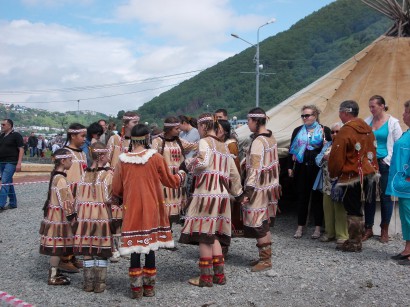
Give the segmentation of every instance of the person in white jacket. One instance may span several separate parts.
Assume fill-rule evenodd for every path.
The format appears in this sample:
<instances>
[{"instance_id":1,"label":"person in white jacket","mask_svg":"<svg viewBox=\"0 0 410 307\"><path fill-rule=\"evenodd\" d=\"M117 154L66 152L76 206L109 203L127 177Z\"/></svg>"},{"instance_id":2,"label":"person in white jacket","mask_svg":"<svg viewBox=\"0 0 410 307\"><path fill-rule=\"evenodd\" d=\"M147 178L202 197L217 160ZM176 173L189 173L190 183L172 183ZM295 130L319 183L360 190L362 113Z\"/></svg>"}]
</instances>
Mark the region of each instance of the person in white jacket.
<instances>
[{"instance_id":1,"label":"person in white jacket","mask_svg":"<svg viewBox=\"0 0 410 307\"><path fill-rule=\"evenodd\" d=\"M365 122L371 126L377 142L376 152L379 171L381 176L379 181L381 210L381 231L380 242L387 243L389 239L388 235L388 231L393 209L393 204L391 196L385 194L388 179L390 163L393 151L393 145L402 136L402 130L399 123L399 120L388 114L388 107L383 97L378 95L374 95L369 100L369 109L372 115L365 119ZM373 183L372 196L370 201L365 203L365 234L363 237L363 242L373 236L373 227L376 208L376 183Z\"/></svg>"}]
</instances>

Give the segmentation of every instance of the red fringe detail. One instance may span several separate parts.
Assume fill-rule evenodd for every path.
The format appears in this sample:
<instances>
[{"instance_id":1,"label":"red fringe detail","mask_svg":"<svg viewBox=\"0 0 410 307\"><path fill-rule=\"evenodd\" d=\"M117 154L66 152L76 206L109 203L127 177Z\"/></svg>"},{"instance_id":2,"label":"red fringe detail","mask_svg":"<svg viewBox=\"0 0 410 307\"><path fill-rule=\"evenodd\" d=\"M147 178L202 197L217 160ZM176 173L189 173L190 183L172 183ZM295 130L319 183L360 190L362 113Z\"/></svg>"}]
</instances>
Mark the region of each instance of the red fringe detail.
<instances>
[{"instance_id":1,"label":"red fringe detail","mask_svg":"<svg viewBox=\"0 0 410 307\"><path fill-rule=\"evenodd\" d=\"M202 226L203 220L201 217L200 221L199 232L200 235L202 231Z\"/></svg>"},{"instance_id":2,"label":"red fringe detail","mask_svg":"<svg viewBox=\"0 0 410 307\"><path fill-rule=\"evenodd\" d=\"M208 234L211 235L212 234L212 230L214 222L214 220L211 220L211 224L210 225Z\"/></svg>"},{"instance_id":3,"label":"red fringe detail","mask_svg":"<svg viewBox=\"0 0 410 307\"><path fill-rule=\"evenodd\" d=\"M220 224L218 232L221 234L222 234L223 222L225 221L223 219L219 221L220 223Z\"/></svg>"}]
</instances>

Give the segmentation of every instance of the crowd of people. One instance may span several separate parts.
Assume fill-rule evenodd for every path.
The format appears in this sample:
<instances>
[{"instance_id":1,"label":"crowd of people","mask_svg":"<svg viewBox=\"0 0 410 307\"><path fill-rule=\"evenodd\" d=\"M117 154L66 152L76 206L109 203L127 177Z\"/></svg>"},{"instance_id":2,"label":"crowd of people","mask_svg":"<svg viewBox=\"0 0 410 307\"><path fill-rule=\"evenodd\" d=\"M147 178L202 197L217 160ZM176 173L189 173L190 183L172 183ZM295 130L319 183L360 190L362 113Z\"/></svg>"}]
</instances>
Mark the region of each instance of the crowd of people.
<instances>
[{"instance_id":1,"label":"crowd of people","mask_svg":"<svg viewBox=\"0 0 410 307\"><path fill-rule=\"evenodd\" d=\"M120 256L130 258L129 277L132 298L155 296L156 266L155 251L162 247L177 252L174 242L173 224L183 221L179 243L199 246L199 277L190 278L189 284L201 287L211 287L215 284L224 285L227 280L224 270L225 259L233 231L239 230L244 237L255 239L259 258L250 262L251 272L260 272L272 268L271 230L281 195L279 156L274 133L266 128L268 117L262 108L252 108L247 116L252 142L243 150L245 156L241 164L237 137L229 123L226 110L220 109L213 113L205 113L196 118L183 115L164 118L162 129L141 124L139 114L130 111L123 114L121 132L113 133L103 120L86 127L75 122L69 126L66 143L53 154L54 168L50 179L48 195L43 208L44 216L40 229L40 253L50 256L48 285L69 285L71 279L61 272L75 273L84 270L84 291L97 293L105 291L108 262L117 262ZM348 252L361 252L363 242L373 236L376 199L380 198L382 219L380 242L387 243L389 239L388 230L394 204L391 196L398 197L403 236L406 242L404 250L391 258L403 265L410 265L410 139L409 132L402 133L399 121L387 113L388 108L383 97L375 95L369 99L369 109L372 115L364 120L359 117L359 106L355 101L349 100L340 103L339 116L341 121L327 127L319 123L320 110L314 105L305 105L301 110L302 125L293 130L286 166L296 188L298 215L295 239L300 239L304 234L309 212L313 215L315 228L311 238L326 242L336 241L336 249ZM12 174L20 169L23 150L23 138L13 130L13 122L7 118L2 124L0 148L2 183L0 199L0 210L4 210L8 195L10 208L18 207L12 182ZM410 100L404 104L403 123L410 127ZM141 262L141 254L145 255L144 266ZM322 234L323 222L326 230Z\"/></svg>"}]
</instances>

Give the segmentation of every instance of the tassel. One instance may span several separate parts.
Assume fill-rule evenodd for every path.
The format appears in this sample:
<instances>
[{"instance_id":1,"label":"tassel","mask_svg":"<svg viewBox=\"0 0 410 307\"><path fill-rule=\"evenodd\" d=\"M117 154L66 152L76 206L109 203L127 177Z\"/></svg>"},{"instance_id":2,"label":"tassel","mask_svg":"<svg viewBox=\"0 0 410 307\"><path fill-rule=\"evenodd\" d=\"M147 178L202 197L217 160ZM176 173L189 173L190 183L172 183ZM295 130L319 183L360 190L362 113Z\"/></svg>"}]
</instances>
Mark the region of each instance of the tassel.
<instances>
[{"instance_id":1,"label":"tassel","mask_svg":"<svg viewBox=\"0 0 410 307\"><path fill-rule=\"evenodd\" d=\"M193 229L193 220L191 220L190 223L191 223L190 228L190 234L192 237Z\"/></svg>"},{"instance_id":2,"label":"tassel","mask_svg":"<svg viewBox=\"0 0 410 307\"><path fill-rule=\"evenodd\" d=\"M168 198L166 190L166 188L163 189L164 194L164 198Z\"/></svg>"},{"instance_id":3,"label":"tassel","mask_svg":"<svg viewBox=\"0 0 410 307\"><path fill-rule=\"evenodd\" d=\"M181 196L181 188L178 188L177 191L177 198L179 199Z\"/></svg>"},{"instance_id":4,"label":"tassel","mask_svg":"<svg viewBox=\"0 0 410 307\"><path fill-rule=\"evenodd\" d=\"M90 199L90 193L91 187L90 186L86 186L87 189L88 187L88 191L87 198Z\"/></svg>"},{"instance_id":5,"label":"tassel","mask_svg":"<svg viewBox=\"0 0 410 307\"><path fill-rule=\"evenodd\" d=\"M199 211L200 212L202 212L204 201L204 197L202 197L200 202Z\"/></svg>"},{"instance_id":6,"label":"tassel","mask_svg":"<svg viewBox=\"0 0 410 307\"><path fill-rule=\"evenodd\" d=\"M208 212L210 215L212 213L216 200L216 198L212 198L211 204Z\"/></svg>"},{"instance_id":7,"label":"tassel","mask_svg":"<svg viewBox=\"0 0 410 307\"><path fill-rule=\"evenodd\" d=\"M202 226L203 220L204 219L200 218L199 232L200 235L202 231Z\"/></svg>"},{"instance_id":8,"label":"tassel","mask_svg":"<svg viewBox=\"0 0 410 307\"><path fill-rule=\"evenodd\" d=\"M176 198L176 194L175 189L172 189L173 200L174 199Z\"/></svg>"},{"instance_id":9,"label":"tassel","mask_svg":"<svg viewBox=\"0 0 410 307\"><path fill-rule=\"evenodd\" d=\"M208 174L204 175L206 176L206 186L205 186L207 190L208 188L209 179Z\"/></svg>"},{"instance_id":10,"label":"tassel","mask_svg":"<svg viewBox=\"0 0 410 307\"><path fill-rule=\"evenodd\" d=\"M222 161L223 157L221 156L220 155L219 165L219 169L217 170L222 170Z\"/></svg>"},{"instance_id":11,"label":"tassel","mask_svg":"<svg viewBox=\"0 0 410 307\"><path fill-rule=\"evenodd\" d=\"M213 168L215 171L216 167L216 154L214 154L213 157Z\"/></svg>"},{"instance_id":12,"label":"tassel","mask_svg":"<svg viewBox=\"0 0 410 307\"><path fill-rule=\"evenodd\" d=\"M223 179L220 175L219 178L219 184L221 192L222 194L223 192Z\"/></svg>"},{"instance_id":13,"label":"tassel","mask_svg":"<svg viewBox=\"0 0 410 307\"><path fill-rule=\"evenodd\" d=\"M218 231L221 235L223 232L222 233L223 225L224 220L222 219L223 220L219 220L220 223Z\"/></svg>"},{"instance_id":14,"label":"tassel","mask_svg":"<svg viewBox=\"0 0 410 307\"><path fill-rule=\"evenodd\" d=\"M262 171L259 178L260 180L259 179L260 185L263 185L264 181L264 171Z\"/></svg>"},{"instance_id":15,"label":"tassel","mask_svg":"<svg viewBox=\"0 0 410 307\"><path fill-rule=\"evenodd\" d=\"M211 220L211 224L210 225L208 234L211 235L212 233L213 228L214 220Z\"/></svg>"},{"instance_id":16,"label":"tassel","mask_svg":"<svg viewBox=\"0 0 410 307\"><path fill-rule=\"evenodd\" d=\"M214 189L216 192L217 188L217 184L219 180L217 179L219 179L219 175L217 174L213 175L215 176L214 185Z\"/></svg>"},{"instance_id":17,"label":"tassel","mask_svg":"<svg viewBox=\"0 0 410 307\"><path fill-rule=\"evenodd\" d=\"M210 177L210 182L208 186L207 187L208 191L211 191L212 185L213 180L214 176L215 175L211 174L210 175L211 179Z\"/></svg>"},{"instance_id":18,"label":"tassel","mask_svg":"<svg viewBox=\"0 0 410 307\"><path fill-rule=\"evenodd\" d=\"M207 212L210 206L210 202L211 198L209 196L208 199L207 204L204 211Z\"/></svg>"}]
</instances>

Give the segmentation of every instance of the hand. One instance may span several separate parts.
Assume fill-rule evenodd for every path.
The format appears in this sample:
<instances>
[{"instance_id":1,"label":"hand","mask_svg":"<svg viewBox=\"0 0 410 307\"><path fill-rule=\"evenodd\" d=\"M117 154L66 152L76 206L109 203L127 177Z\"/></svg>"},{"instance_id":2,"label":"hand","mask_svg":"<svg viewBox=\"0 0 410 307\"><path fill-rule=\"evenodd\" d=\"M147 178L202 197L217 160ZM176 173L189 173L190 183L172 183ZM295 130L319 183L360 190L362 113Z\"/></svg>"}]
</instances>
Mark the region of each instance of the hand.
<instances>
[{"instance_id":1,"label":"hand","mask_svg":"<svg viewBox=\"0 0 410 307\"><path fill-rule=\"evenodd\" d=\"M328 161L329 159L329 155L328 154L323 156L323 160L324 160Z\"/></svg>"},{"instance_id":2,"label":"hand","mask_svg":"<svg viewBox=\"0 0 410 307\"><path fill-rule=\"evenodd\" d=\"M245 196L241 202L242 205L244 205L248 203L249 203L249 197Z\"/></svg>"},{"instance_id":3,"label":"hand","mask_svg":"<svg viewBox=\"0 0 410 307\"><path fill-rule=\"evenodd\" d=\"M21 163L17 163L16 168L16 172L21 172Z\"/></svg>"},{"instance_id":4,"label":"hand","mask_svg":"<svg viewBox=\"0 0 410 307\"><path fill-rule=\"evenodd\" d=\"M291 179L292 178L294 177L294 173L292 169L288 169L288 175Z\"/></svg>"}]
</instances>

